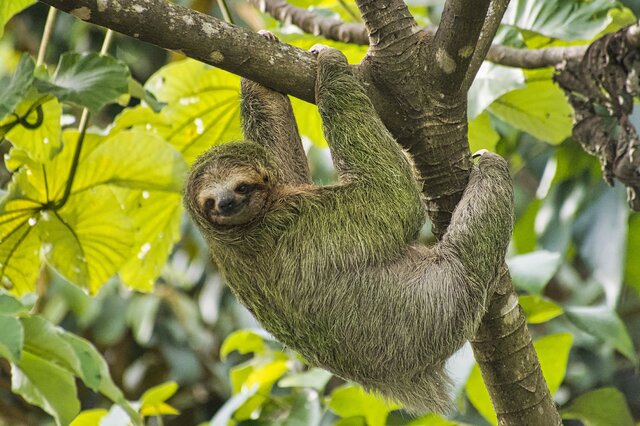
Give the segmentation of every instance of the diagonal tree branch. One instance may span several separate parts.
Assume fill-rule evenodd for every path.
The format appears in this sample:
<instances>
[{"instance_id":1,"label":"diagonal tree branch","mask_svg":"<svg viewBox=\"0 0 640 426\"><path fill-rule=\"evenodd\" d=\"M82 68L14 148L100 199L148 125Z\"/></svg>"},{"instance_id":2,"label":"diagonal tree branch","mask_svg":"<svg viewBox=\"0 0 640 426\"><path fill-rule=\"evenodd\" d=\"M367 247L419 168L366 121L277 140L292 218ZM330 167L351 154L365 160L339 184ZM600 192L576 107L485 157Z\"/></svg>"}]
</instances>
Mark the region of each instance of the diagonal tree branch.
<instances>
[{"instance_id":1,"label":"diagonal tree branch","mask_svg":"<svg viewBox=\"0 0 640 426\"><path fill-rule=\"evenodd\" d=\"M416 22L405 3L401 0L380 1L376 0L355 0L363 18L365 26L369 35L369 44L371 52L384 52L385 55L394 56L404 51L404 42L408 39L412 37L417 26Z\"/></svg>"},{"instance_id":2,"label":"diagonal tree branch","mask_svg":"<svg viewBox=\"0 0 640 426\"><path fill-rule=\"evenodd\" d=\"M431 68L431 76L434 80L436 90L440 93L446 95L460 94L468 70L484 26L491 0L448 0L445 4L439 27L436 31L430 55L437 65Z\"/></svg>"}]
</instances>

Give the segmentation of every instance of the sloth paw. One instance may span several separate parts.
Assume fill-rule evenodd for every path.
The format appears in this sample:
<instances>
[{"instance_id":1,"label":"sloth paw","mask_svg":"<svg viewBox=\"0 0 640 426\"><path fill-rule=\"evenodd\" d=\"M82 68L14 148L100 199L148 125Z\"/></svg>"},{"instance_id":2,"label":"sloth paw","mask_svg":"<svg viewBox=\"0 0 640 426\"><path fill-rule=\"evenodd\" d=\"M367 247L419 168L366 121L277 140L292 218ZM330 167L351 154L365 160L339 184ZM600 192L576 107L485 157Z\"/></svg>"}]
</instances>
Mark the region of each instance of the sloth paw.
<instances>
[{"instance_id":1,"label":"sloth paw","mask_svg":"<svg viewBox=\"0 0 640 426\"><path fill-rule=\"evenodd\" d=\"M267 30L259 30L258 33L260 35L269 41L278 42L279 40L275 34Z\"/></svg>"}]
</instances>

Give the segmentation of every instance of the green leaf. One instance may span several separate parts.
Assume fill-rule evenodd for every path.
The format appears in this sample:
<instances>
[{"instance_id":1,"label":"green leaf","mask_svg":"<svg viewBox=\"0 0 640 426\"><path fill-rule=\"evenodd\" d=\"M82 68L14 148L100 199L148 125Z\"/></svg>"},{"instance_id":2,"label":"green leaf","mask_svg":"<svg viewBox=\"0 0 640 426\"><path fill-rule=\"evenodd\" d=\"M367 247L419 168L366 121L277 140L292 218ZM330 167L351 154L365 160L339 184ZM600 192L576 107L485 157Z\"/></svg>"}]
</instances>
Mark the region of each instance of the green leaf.
<instances>
[{"instance_id":1,"label":"green leaf","mask_svg":"<svg viewBox=\"0 0 640 426\"><path fill-rule=\"evenodd\" d=\"M638 358L631 339L624 323L615 312L608 307L604 306L596 307L577 307L565 308L565 313L572 323L582 330L611 345L630 360L634 363L638 363Z\"/></svg>"},{"instance_id":2,"label":"green leaf","mask_svg":"<svg viewBox=\"0 0 640 426\"><path fill-rule=\"evenodd\" d=\"M71 422L70 426L93 426L100 425L102 420L109 412L105 409L92 409L83 411Z\"/></svg>"},{"instance_id":3,"label":"green leaf","mask_svg":"<svg viewBox=\"0 0 640 426\"><path fill-rule=\"evenodd\" d=\"M507 262L514 284L516 288L525 290L532 294L540 294L544 288L557 271L562 262L562 258L559 253L544 251L538 251L509 258Z\"/></svg>"},{"instance_id":4,"label":"green leaf","mask_svg":"<svg viewBox=\"0 0 640 426\"><path fill-rule=\"evenodd\" d=\"M407 422L407 426L456 426L460 424L455 422L444 418L436 414L431 413L413 420L408 423Z\"/></svg>"},{"instance_id":5,"label":"green leaf","mask_svg":"<svg viewBox=\"0 0 640 426\"><path fill-rule=\"evenodd\" d=\"M489 110L501 119L518 129L526 132L543 141L553 144L558 144L571 135L573 123L573 110L569 105L562 91L550 81L535 81L528 83L526 87L508 92L490 105Z\"/></svg>"},{"instance_id":6,"label":"green leaf","mask_svg":"<svg viewBox=\"0 0 640 426\"><path fill-rule=\"evenodd\" d=\"M158 112L163 108L164 104L158 101L153 94L146 90L144 88L139 82L132 78L129 78L129 93L134 97L138 98L151 108L154 112Z\"/></svg>"},{"instance_id":7,"label":"green leaf","mask_svg":"<svg viewBox=\"0 0 640 426\"><path fill-rule=\"evenodd\" d=\"M532 324L538 324L546 322L562 314L564 309L548 299L537 295L525 295L519 297L519 302L527 318L527 321Z\"/></svg>"},{"instance_id":8,"label":"green leaf","mask_svg":"<svg viewBox=\"0 0 640 426\"><path fill-rule=\"evenodd\" d=\"M591 40L612 21L607 11L616 6L616 2L612 0L593 0L589 1L571 0L564 0L560 2L550 2L542 0L514 0L510 4L502 21L503 24L513 26L519 29L538 33L548 37L566 40Z\"/></svg>"},{"instance_id":9,"label":"green leaf","mask_svg":"<svg viewBox=\"0 0 640 426\"><path fill-rule=\"evenodd\" d=\"M77 394L75 379L70 371L50 361L46 355L42 356L24 351L19 365L12 364L12 391L20 395L28 402L41 408L53 417L58 425L68 425L76 416L80 410L80 404Z\"/></svg>"},{"instance_id":10,"label":"green leaf","mask_svg":"<svg viewBox=\"0 0 640 426\"><path fill-rule=\"evenodd\" d=\"M640 262L637 261L637 253L640 253L640 214L635 214L630 216L628 224L626 260L625 269L625 282L640 292Z\"/></svg>"},{"instance_id":11,"label":"green leaf","mask_svg":"<svg viewBox=\"0 0 640 426\"><path fill-rule=\"evenodd\" d=\"M624 396L621 392L614 388L603 388L582 395L574 400L571 405L562 412L562 417L566 419L577 419L582 421L587 426L608 426L612 425L621 426L634 426L634 421Z\"/></svg>"},{"instance_id":12,"label":"green leaf","mask_svg":"<svg viewBox=\"0 0 640 426\"><path fill-rule=\"evenodd\" d=\"M30 158L38 162L46 162L61 150L61 121L62 107L56 98L46 99L43 95L33 92L17 106L15 112L33 125L25 127L22 123L14 127L5 135L13 146L23 149Z\"/></svg>"},{"instance_id":13,"label":"green leaf","mask_svg":"<svg viewBox=\"0 0 640 426\"><path fill-rule=\"evenodd\" d=\"M469 146L472 153L474 153L482 149L486 149L495 152L496 146L500 139L500 135L495 131L491 125L490 117L488 113L482 113L473 120L469 122L468 133Z\"/></svg>"},{"instance_id":14,"label":"green leaf","mask_svg":"<svg viewBox=\"0 0 640 426\"><path fill-rule=\"evenodd\" d=\"M211 420L208 426L228 426L232 420L233 414L251 398L258 392L258 385L251 388L245 389L241 392L234 395L226 401Z\"/></svg>"},{"instance_id":15,"label":"green leaf","mask_svg":"<svg viewBox=\"0 0 640 426\"><path fill-rule=\"evenodd\" d=\"M355 417L365 417L368 426L385 426L388 413L398 407L394 404L390 404L375 396L366 392L359 386L347 385L334 390L331 395L328 405L329 409L339 416L344 418Z\"/></svg>"},{"instance_id":16,"label":"green leaf","mask_svg":"<svg viewBox=\"0 0 640 426\"><path fill-rule=\"evenodd\" d=\"M316 106L296 98L291 98L292 106L298 125L301 136L308 138L315 146L323 148L328 146L324 136L322 125L322 120Z\"/></svg>"},{"instance_id":17,"label":"green leaf","mask_svg":"<svg viewBox=\"0 0 640 426\"><path fill-rule=\"evenodd\" d=\"M4 357L13 363L17 362L20 358L24 339L24 331L21 323L17 318L3 315L0 315L0 330L3 330L0 334L0 357Z\"/></svg>"},{"instance_id":18,"label":"green leaf","mask_svg":"<svg viewBox=\"0 0 640 426\"><path fill-rule=\"evenodd\" d=\"M572 345L573 339L572 335L568 333L562 333L546 336L534 342L534 347L537 353L542 372L552 395L557 391L565 376L569 353ZM497 425L497 417L494 411L489 394L483 381L478 365L476 364L473 368L466 385L465 389L467 396L473 405L483 417L493 425Z\"/></svg>"},{"instance_id":19,"label":"green leaf","mask_svg":"<svg viewBox=\"0 0 640 426\"><path fill-rule=\"evenodd\" d=\"M326 385L332 376L332 373L320 368L312 368L302 373L290 374L283 378L278 382L278 386L282 388L293 387L309 387L319 391L323 391Z\"/></svg>"},{"instance_id":20,"label":"green leaf","mask_svg":"<svg viewBox=\"0 0 640 426\"><path fill-rule=\"evenodd\" d=\"M28 313L29 309L16 299L8 295L4 294L0 294L0 315L8 315L10 316L23 314Z\"/></svg>"},{"instance_id":21,"label":"green leaf","mask_svg":"<svg viewBox=\"0 0 640 426\"><path fill-rule=\"evenodd\" d=\"M38 225L44 245L44 252L47 262L63 276L73 283L89 289L91 293L96 293L109 277L115 274L127 261L132 249L131 234L132 230L130 220L124 213L118 201L108 187L97 187L70 197L66 205L58 212L44 211Z\"/></svg>"},{"instance_id":22,"label":"green leaf","mask_svg":"<svg viewBox=\"0 0 640 426\"><path fill-rule=\"evenodd\" d=\"M104 105L116 101L119 96L128 93L130 72L126 65L112 57L95 53L82 54L78 53L64 53L60 58L56 71L50 80L36 79L36 86L41 92L54 94L60 101L73 103L79 106L88 108L94 112L100 110Z\"/></svg>"},{"instance_id":23,"label":"green leaf","mask_svg":"<svg viewBox=\"0 0 640 426\"><path fill-rule=\"evenodd\" d=\"M153 387L144 392L139 402L144 406L145 404L152 405L164 402L174 395L178 388L178 384L172 381L170 381Z\"/></svg>"},{"instance_id":24,"label":"green leaf","mask_svg":"<svg viewBox=\"0 0 640 426\"><path fill-rule=\"evenodd\" d=\"M16 14L22 10L35 3L35 0L12 0L8 1L4 1L0 2L0 39L4 33L4 28L7 22ZM2 97L0 95L0 100Z\"/></svg>"},{"instance_id":25,"label":"green leaf","mask_svg":"<svg viewBox=\"0 0 640 426\"><path fill-rule=\"evenodd\" d=\"M124 284L139 291L152 291L155 280L159 275L174 245L180 238L180 227L183 210L181 193L154 191L128 191L125 206L127 215L132 222L134 235L134 250L135 256L130 257L126 264L120 269L119 274Z\"/></svg>"},{"instance_id":26,"label":"green leaf","mask_svg":"<svg viewBox=\"0 0 640 426\"><path fill-rule=\"evenodd\" d=\"M197 156L213 145L232 140L241 139L239 115L239 77L218 69L212 68L194 60L185 60L167 65L154 74L145 84L145 88L161 102L168 103L163 109L163 114L172 126L172 131L166 139L180 151L188 162L192 162Z\"/></svg>"},{"instance_id":27,"label":"green leaf","mask_svg":"<svg viewBox=\"0 0 640 426\"><path fill-rule=\"evenodd\" d=\"M255 353L260 354L264 353L266 349L265 343L262 337L258 334L250 330L240 330L232 333L226 338L220 350L220 356L223 361L232 351L237 351L241 354Z\"/></svg>"},{"instance_id":28,"label":"green leaf","mask_svg":"<svg viewBox=\"0 0 640 426\"><path fill-rule=\"evenodd\" d=\"M31 212L30 207L32 202L23 202L24 207L15 206L14 213L0 213L0 219L3 223L0 227L0 267L1 285L18 295L29 293L35 289L36 280L39 274L39 253L40 243L37 233L30 224L35 220L30 216Z\"/></svg>"},{"instance_id":29,"label":"green leaf","mask_svg":"<svg viewBox=\"0 0 640 426\"><path fill-rule=\"evenodd\" d=\"M23 54L18 65L15 73L11 79L0 79L0 98L2 101L0 104L0 120L4 119L6 116L14 111L19 103L26 97L34 79L33 75L35 64L32 58L27 54ZM0 5L0 36L4 26L3 14L8 8L4 5Z\"/></svg>"},{"instance_id":30,"label":"green leaf","mask_svg":"<svg viewBox=\"0 0 640 426\"><path fill-rule=\"evenodd\" d=\"M522 70L516 68L497 65L488 62L484 62L480 68L476 77L473 82L468 95L469 102L467 107L469 120L472 120L484 112L483 111L497 99L506 93L525 86L525 80Z\"/></svg>"}]
</instances>

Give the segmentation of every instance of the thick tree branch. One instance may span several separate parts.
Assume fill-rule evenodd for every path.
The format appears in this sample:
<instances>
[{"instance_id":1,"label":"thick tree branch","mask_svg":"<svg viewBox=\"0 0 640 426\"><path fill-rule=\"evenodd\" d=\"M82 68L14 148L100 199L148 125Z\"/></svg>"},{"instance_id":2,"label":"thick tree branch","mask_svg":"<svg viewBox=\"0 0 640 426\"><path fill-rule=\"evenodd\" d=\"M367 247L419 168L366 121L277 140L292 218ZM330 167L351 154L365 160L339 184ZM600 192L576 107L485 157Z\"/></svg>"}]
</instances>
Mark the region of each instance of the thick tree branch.
<instances>
[{"instance_id":1,"label":"thick tree branch","mask_svg":"<svg viewBox=\"0 0 640 426\"><path fill-rule=\"evenodd\" d=\"M405 50L406 40L412 37L417 26L416 22L405 3L401 0L380 1L376 0L356 0L356 3L362 15L366 29L369 35L369 44L371 52L385 52L385 55L394 56Z\"/></svg>"},{"instance_id":2,"label":"thick tree branch","mask_svg":"<svg viewBox=\"0 0 640 426\"><path fill-rule=\"evenodd\" d=\"M444 95L460 94L472 58L482 31L489 8L490 0L448 0L445 4L440 24L435 34L430 56L435 60L436 66L432 67L430 74L434 80L435 88L438 92Z\"/></svg>"},{"instance_id":3,"label":"thick tree branch","mask_svg":"<svg viewBox=\"0 0 640 426\"><path fill-rule=\"evenodd\" d=\"M193 58L255 81L272 88L310 102L314 102L315 66L315 57L304 50L282 43L273 43L253 32L231 25L212 17L163 0L41 0L46 4L69 13L85 21L100 25L169 50L173 50Z\"/></svg>"},{"instance_id":4,"label":"thick tree branch","mask_svg":"<svg viewBox=\"0 0 640 426\"><path fill-rule=\"evenodd\" d=\"M254 5L274 18L281 22L294 24L305 32L316 36L321 35L326 38L332 40L363 45L368 45L369 41L368 34L365 26L359 23L348 23L336 18L319 16L309 10L290 5L286 0L248 0Z\"/></svg>"}]
</instances>

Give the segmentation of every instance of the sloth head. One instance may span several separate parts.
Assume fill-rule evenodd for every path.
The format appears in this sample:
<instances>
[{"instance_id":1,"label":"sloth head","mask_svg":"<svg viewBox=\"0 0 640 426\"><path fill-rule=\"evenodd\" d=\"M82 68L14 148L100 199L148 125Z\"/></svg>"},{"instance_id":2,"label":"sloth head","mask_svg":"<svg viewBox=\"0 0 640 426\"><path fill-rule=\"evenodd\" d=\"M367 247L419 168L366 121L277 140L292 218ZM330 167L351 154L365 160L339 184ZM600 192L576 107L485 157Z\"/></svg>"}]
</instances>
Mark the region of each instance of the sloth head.
<instances>
[{"instance_id":1,"label":"sloth head","mask_svg":"<svg viewBox=\"0 0 640 426\"><path fill-rule=\"evenodd\" d=\"M190 172L185 189L185 204L191 215L201 227L225 228L249 224L262 215L269 205L276 178L268 154L262 146L247 142L235 142L214 147L197 159Z\"/></svg>"}]
</instances>

